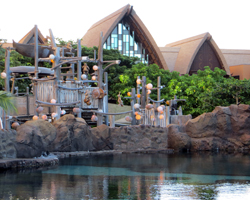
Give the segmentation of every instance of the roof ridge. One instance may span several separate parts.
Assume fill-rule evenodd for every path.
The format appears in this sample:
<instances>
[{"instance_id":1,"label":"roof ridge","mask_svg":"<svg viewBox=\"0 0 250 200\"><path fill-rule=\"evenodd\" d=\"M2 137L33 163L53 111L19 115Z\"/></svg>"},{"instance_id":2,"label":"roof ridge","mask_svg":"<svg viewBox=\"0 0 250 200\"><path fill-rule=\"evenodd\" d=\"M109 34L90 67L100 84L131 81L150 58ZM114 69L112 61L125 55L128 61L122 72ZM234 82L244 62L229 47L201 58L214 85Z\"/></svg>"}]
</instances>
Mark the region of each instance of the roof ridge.
<instances>
[{"instance_id":1,"label":"roof ridge","mask_svg":"<svg viewBox=\"0 0 250 200\"><path fill-rule=\"evenodd\" d=\"M165 47L174 47L178 45L181 45L185 43L192 42L196 40L198 40L205 37L206 35L208 36L210 35L209 32L208 32L198 35L188 38L181 40L165 45Z\"/></svg>"}]
</instances>

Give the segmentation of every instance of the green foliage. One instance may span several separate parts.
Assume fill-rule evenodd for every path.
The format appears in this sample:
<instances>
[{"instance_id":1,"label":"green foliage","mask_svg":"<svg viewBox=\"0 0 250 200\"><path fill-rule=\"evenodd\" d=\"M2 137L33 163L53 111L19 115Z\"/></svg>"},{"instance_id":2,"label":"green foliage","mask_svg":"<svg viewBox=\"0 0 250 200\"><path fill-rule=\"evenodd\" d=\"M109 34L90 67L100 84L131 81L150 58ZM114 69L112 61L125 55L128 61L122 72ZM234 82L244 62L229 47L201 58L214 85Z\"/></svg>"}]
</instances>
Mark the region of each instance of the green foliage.
<instances>
[{"instance_id":1,"label":"green foliage","mask_svg":"<svg viewBox=\"0 0 250 200\"><path fill-rule=\"evenodd\" d=\"M4 91L0 91L0 107L2 107L4 111L13 111L17 112L17 110L14 104L14 100L12 95L11 94Z\"/></svg>"}]
</instances>

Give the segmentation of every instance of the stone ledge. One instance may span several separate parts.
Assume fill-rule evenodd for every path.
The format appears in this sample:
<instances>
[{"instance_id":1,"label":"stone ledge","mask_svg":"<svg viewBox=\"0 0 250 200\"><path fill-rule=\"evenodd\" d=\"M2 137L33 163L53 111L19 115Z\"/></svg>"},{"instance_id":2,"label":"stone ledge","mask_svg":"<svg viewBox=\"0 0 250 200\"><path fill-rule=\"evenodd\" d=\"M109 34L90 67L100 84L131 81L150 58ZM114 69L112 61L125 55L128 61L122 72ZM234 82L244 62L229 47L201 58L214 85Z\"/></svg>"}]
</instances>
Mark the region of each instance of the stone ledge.
<instances>
[{"instance_id":1,"label":"stone ledge","mask_svg":"<svg viewBox=\"0 0 250 200\"><path fill-rule=\"evenodd\" d=\"M45 167L57 166L59 164L59 160L56 156L55 158L40 158L34 159L36 158L28 159L23 159L19 158L15 159L1 159L0 162L0 171L4 170L15 169L19 170L24 169L37 169Z\"/></svg>"}]
</instances>

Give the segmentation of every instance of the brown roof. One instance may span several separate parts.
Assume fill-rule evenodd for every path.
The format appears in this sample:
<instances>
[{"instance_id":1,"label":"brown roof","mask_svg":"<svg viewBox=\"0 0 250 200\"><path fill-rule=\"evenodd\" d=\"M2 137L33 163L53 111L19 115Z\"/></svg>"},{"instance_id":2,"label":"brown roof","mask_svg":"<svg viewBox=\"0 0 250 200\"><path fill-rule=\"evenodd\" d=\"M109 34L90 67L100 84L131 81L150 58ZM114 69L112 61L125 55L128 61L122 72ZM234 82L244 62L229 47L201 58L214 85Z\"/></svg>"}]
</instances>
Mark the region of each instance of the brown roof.
<instances>
[{"instance_id":1,"label":"brown roof","mask_svg":"<svg viewBox=\"0 0 250 200\"><path fill-rule=\"evenodd\" d=\"M205 33L199 35L182 40L169 44L168 44L164 47L180 47L180 49L175 63L174 70L180 72L180 74L185 74L189 73L189 71L192 65L194 59L199 50L205 41L211 42L210 43L216 52L218 57L218 58L222 64L222 66L227 73L227 74L231 74L227 63L221 51L216 44L209 33Z\"/></svg>"},{"instance_id":2,"label":"brown roof","mask_svg":"<svg viewBox=\"0 0 250 200\"><path fill-rule=\"evenodd\" d=\"M145 48L149 55L149 59L152 63L156 63L159 67L164 69L168 69L168 67L156 43L146 27L131 6L128 4L120 9L101 20L99 21L93 25L91 27L83 37L81 41L81 44L88 47L98 46L99 44L100 33L103 32L104 39L103 41L105 42L117 24L123 19L131 26L131 30L133 30L142 44L143 44L144 49Z\"/></svg>"},{"instance_id":3,"label":"brown roof","mask_svg":"<svg viewBox=\"0 0 250 200\"><path fill-rule=\"evenodd\" d=\"M227 62L228 66L232 66L244 64L250 64L250 50L246 50L232 49L221 49L221 51L225 58Z\"/></svg>"},{"instance_id":4,"label":"brown roof","mask_svg":"<svg viewBox=\"0 0 250 200\"><path fill-rule=\"evenodd\" d=\"M33 43L33 41L32 41L35 35L35 27L31 29L18 43L28 44L29 43ZM44 38L44 37L41 33L39 29L38 30L38 39L39 43L44 44L46 43L46 38Z\"/></svg>"}]
</instances>

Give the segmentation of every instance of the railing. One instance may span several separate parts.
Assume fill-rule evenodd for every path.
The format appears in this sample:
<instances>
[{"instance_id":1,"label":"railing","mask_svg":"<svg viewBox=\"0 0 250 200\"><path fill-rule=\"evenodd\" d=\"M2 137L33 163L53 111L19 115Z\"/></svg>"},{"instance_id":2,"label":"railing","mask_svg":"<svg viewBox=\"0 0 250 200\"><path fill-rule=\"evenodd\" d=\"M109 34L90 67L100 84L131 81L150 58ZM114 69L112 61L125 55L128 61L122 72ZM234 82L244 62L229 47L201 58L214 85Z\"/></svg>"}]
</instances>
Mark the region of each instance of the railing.
<instances>
[{"instance_id":1,"label":"railing","mask_svg":"<svg viewBox=\"0 0 250 200\"><path fill-rule=\"evenodd\" d=\"M91 108L97 108L98 106L98 100L93 98L92 97L91 95L93 90L98 88L96 87L83 87L80 83L69 81L61 82L60 81L58 86L57 87L55 81L41 81L37 82L37 93L38 101L44 102L48 102L48 103L52 100L50 99L55 99L56 95L56 90L59 90L58 95L57 103L66 104L79 101L83 101L81 106L83 109L86 108L90 109ZM90 99L90 106L85 103L84 104L85 95L86 91L88 91ZM79 92L83 93L82 94L80 98L82 99L79 99ZM76 105L71 105L74 106Z\"/></svg>"}]
</instances>

